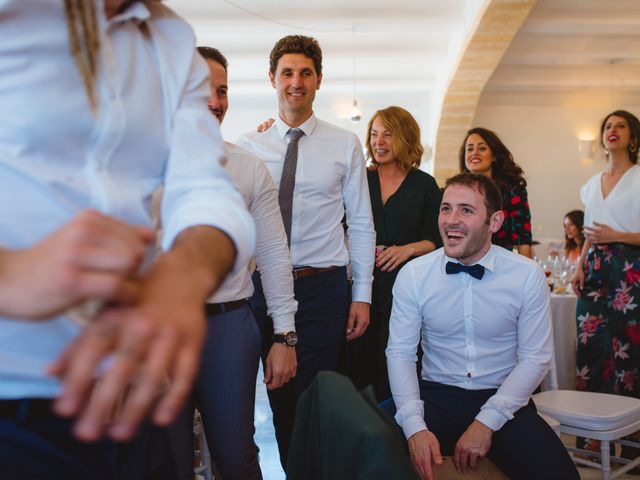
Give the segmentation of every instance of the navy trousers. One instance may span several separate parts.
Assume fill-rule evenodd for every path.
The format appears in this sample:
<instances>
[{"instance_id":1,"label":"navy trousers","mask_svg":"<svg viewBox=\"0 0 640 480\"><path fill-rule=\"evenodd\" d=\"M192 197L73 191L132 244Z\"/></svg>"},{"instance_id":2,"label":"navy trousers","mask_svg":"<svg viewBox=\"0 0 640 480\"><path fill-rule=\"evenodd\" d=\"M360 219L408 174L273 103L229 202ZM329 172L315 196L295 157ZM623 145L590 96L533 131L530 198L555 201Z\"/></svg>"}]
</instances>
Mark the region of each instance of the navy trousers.
<instances>
[{"instance_id":1,"label":"navy trousers","mask_svg":"<svg viewBox=\"0 0 640 480\"><path fill-rule=\"evenodd\" d=\"M531 401L515 413L513 418L493 434L491 447L487 455L511 480L579 480L579 474L565 447L550 426L538 415L534 403ZM453 455L457 441L466 430L488 399L495 394L497 389L469 390L420 379L420 390L421 398L424 402L424 416L427 427L438 439L442 455L447 456ZM390 402L385 402L383 409L395 416L395 406Z\"/></svg>"},{"instance_id":2,"label":"navy trousers","mask_svg":"<svg viewBox=\"0 0 640 480\"><path fill-rule=\"evenodd\" d=\"M253 437L256 377L260 355L260 333L249 306L245 305L241 308L209 317L201 364L194 392L176 421L170 428L171 445L175 453L180 479L191 480L193 476L193 428L194 406L198 405L205 433L213 461L224 479L258 480L262 479Z\"/></svg>"},{"instance_id":3,"label":"navy trousers","mask_svg":"<svg viewBox=\"0 0 640 480\"><path fill-rule=\"evenodd\" d=\"M295 322L299 340L296 350L298 364L296 377L286 385L276 390L268 390L268 396L273 415L274 426L282 465L286 468L289 443L292 432L298 395L308 387L318 372L326 370L337 371L339 354L346 339L346 322L348 314L349 290L346 267L340 267L330 271L294 280L294 291L298 306ZM259 273L255 272L253 276L255 291L251 301L251 305L262 336L262 358L264 363L273 343L273 322L267 314L267 309Z\"/></svg>"},{"instance_id":4,"label":"navy trousers","mask_svg":"<svg viewBox=\"0 0 640 480\"><path fill-rule=\"evenodd\" d=\"M72 434L72 420L56 416L47 405L48 401L40 399L25 399L20 401L20 407L15 414L7 413L6 405L16 403L12 401L0 401L0 478L7 480L38 479L59 480L144 480L150 479L174 480L175 470L166 430L146 424L141 426L136 437L130 442L117 443L107 439L90 443L79 441Z\"/></svg>"}]
</instances>

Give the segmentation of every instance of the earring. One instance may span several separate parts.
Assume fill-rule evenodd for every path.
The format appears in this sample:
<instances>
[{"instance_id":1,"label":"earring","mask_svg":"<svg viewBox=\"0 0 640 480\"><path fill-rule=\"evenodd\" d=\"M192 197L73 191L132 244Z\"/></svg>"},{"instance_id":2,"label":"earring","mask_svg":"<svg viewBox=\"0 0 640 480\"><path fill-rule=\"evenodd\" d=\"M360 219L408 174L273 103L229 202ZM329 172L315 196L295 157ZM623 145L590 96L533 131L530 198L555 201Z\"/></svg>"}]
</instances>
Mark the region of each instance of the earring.
<instances>
[{"instance_id":1,"label":"earring","mask_svg":"<svg viewBox=\"0 0 640 480\"><path fill-rule=\"evenodd\" d=\"M636 151L637 147L636 143L632 142L631 142L629 146L629 151L632 153Z\"/></svg>"}]
</instances>

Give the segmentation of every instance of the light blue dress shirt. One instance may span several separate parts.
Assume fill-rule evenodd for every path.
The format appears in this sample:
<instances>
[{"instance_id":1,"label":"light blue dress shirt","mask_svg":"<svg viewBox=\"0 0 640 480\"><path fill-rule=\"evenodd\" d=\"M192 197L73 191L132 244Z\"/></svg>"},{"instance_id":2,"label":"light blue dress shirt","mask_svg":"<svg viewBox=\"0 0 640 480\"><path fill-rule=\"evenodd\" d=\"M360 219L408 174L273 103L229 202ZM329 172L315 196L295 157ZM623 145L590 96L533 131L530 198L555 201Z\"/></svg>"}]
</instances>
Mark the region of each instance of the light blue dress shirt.
<instances>
[{"instance_id":1,"label":"light blue dress shirt","mask_svg":"<svg viewBox=\"0 0 640 480\"><path fill-rule=\"evenodd\" d=\"M399 273L393 288L394 301L390 322L390 335L386 351L391 389L397 409L396 419L408 438L419 431L427 429L415 366L417 345L420 340L424 354L422 362L422 379L471 390L499 389L484 405L475 418L495 431L501 428L517 410L527 404L532 393L542 380L551 365L553 344L550 311L550 292L543 272L534 261L492 244L489 251L478 263L486 268L484 276L480 281L467 273L445 274L446 261L457 261L446 256L443 248L409 262Z\"/></svg>"},{"instance_id":2,"label":"light blue dress shirt","mask_svg":"<svg viewBox=\"0 0 640 480\"><path fill-rule=\"evenodd\" d=\"M161 183L166 183L162 209L165 231L163 246L167 249L182 230L195 225L212 225L229 234L239 252L235 268L244 268L254 251L254 227L243 201L218 162L224 157L218 125L206 108L209 93L208 68L196 52L193 30L160 2L135 2L124 12L107 21L102 1L96 2L101 46L97 87L98 109L92 114L79 74L71 54L62 0L0 0L0 180L0 249L28 248L65 224L82 209L93 208L128 223L152 226L149 210L151 194ZM65 315L45 321L29 322L0 317L0 398L53 397L59 391L58 381L45 375L45 367L60 354L81 328Z\"/></svg>"},{"instance_id":3,"label":"light blue dress shirt","mask_svg":"<svg viewBox=\"0 0 640 480\"><path fill-rule=\"evenodd\" d=\"M351 262L353 277L352 300L371 303L375 246L375 233L367 184L365 162L361 145L355 134L318 119L313 115L299 127L305 134L299 141L295 185L293 196L293 213L291 229L291 256L294 267L307 266L316 267L343 266ZM278 189L289 139L287 134L290 128L282 119L277 118L273 126L263 133L249 132L236 142L265 161ZM345 233L341 222L346 211L348 246L345 242Z\"/></svg>"}]
</instances>

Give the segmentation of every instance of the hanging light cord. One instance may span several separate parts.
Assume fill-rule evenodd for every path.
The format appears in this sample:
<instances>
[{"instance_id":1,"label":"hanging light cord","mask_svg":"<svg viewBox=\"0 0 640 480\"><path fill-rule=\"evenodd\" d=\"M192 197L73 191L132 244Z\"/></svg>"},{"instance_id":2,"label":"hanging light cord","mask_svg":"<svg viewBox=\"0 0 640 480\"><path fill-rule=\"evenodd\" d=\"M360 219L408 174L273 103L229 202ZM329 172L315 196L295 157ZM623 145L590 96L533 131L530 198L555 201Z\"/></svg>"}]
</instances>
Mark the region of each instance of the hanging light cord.
<instances>
[{"instance_id":1,"label":"hanging light cord","mask_svg":"<svg viewBox=\"0 0 640 480\"><path fill-rule=\"evenodd\" d=\"M356 59L357 55L356 40L355 23L352 27L353 52L353 92L354 106L358 105L357 104L356 96L357 92L357 78Z\"/></svg>"}]
</instances>

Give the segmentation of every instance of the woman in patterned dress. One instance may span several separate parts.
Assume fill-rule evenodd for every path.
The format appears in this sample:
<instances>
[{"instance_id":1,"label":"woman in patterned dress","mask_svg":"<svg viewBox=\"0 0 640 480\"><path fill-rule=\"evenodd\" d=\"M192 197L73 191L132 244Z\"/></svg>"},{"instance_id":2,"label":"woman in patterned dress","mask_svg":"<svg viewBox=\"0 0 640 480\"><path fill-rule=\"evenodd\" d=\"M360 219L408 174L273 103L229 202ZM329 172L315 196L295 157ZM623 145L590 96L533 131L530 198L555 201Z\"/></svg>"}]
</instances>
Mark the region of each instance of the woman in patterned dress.
<instances>
[{"instance_id":1,"label":"woman in patterned dress","mask_svg":"<svg viewBox=\"0 0 640 480\"><path fill-rule=\"evenodd\" d=\"M468 131L459 151L459 163L461 172L470 172L487 176L493 179L502 192L505 220L500 230L493 235L492 242L510 250L516 248L519 253L530 258L532 254L531 216L523 170L514 161L511 153L497 135L489 129L477 127Z\"/></svg>"},{"instance_id":2,"label":"woman in patterned dress","mask_svg":"<svg viewBox=\"0 0 640 480\"><path fill-rule=\"evenodd\" d=\"M601 126L601 144L606 152L608 163L604 171L593 176L580 190L581 200L585 204L584 241L580 262L573 280L574 289L579 297L577 305L577 322L578 328L576 389L617 394L640 398L640 168L637 164L640 139L640 120L627 111L616 111L606 116ZM598 446L588 441L584 448L600 450ZM623 455L630 459L630 449L623 447Z\"/></svg>"}]
</instances>

